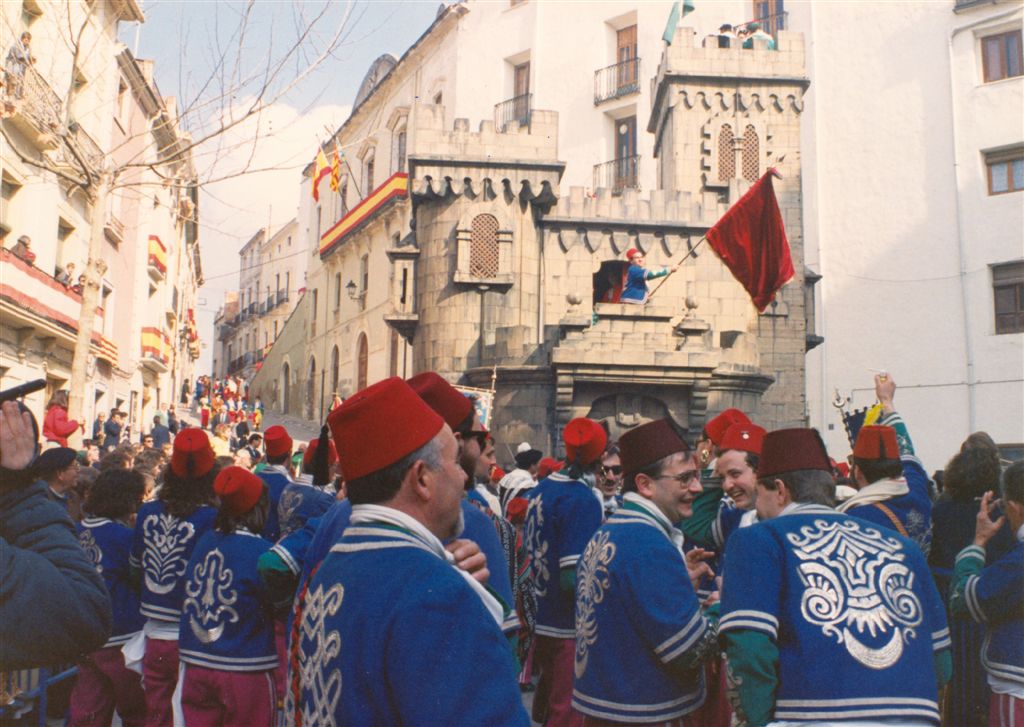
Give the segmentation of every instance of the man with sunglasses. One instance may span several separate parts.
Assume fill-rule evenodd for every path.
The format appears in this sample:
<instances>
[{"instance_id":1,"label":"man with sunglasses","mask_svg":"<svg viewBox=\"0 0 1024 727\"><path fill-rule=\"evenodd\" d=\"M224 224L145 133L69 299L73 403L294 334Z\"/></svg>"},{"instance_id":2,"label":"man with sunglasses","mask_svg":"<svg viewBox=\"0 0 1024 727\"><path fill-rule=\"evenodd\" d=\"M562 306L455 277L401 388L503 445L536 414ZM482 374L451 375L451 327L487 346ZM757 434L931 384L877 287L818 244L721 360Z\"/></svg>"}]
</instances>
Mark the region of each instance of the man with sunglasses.
<instances>
[{"instance_id":1,"label":"man with sunglasses","mask_svg":"<svg viewBox=\"0 0 1024 727\"><path fill-rule=\"evenodd\" d=\"M619 449L616 445L610 445L602 456L601 466L597 474L597 490L600 494L605 520L615 512L622 503L622 497L620 490L622 483L622 468Z\"/></svg>"},{"instance_id":2,"label":"man with sunglasses","mask_svg":"<svg viewBox=\"0 0 1024 727\"><path fill-rule=\"evenodd\" d=\"M623 435L619 443L625 478L623 504L590 540L577 568L575 682L572 708L581 715L583 727L625 724L682 727L687 716L700 708L706 698L702 662L717 655L715 632L702 612L692 581L707 572L707 566L689 565L683 553L683 536L675 525L692 513L693 501L701 491L700 472L688 446L668 419L662 419L636 427Z\"/></svg>"}]
</instances>

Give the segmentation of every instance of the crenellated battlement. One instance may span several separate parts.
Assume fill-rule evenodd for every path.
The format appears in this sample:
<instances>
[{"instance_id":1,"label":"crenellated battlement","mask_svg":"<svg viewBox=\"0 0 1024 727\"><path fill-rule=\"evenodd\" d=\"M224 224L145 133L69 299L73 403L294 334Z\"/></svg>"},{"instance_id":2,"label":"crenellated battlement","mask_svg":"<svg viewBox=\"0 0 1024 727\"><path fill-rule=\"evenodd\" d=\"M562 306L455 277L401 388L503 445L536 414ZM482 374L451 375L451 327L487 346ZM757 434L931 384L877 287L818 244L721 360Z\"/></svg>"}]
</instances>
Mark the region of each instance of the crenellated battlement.
<instances>
[{"instance_id":1,"label":"crenellated battlement","mask_svg":"<svg viewBox=\"0 0 1024 727\"><path fill-rule=\"evenodd\" d=\"M475 131L471 131L469 119L456 118L449 129L444 124L444 107L431 104L416 104L410 115L411 133L409 155L429 159L458 159L462 161L533 162L553 163L558 158L558 115L556 111L529 110L529 123L524 126L513 120L500 130L492 120L480 120Z\"/></svg>"},{"instance_id":2,"label":"crenellated battlement","mask_svg":"<svg viewBox=\"0 0 1024 727\"><path fill-rule=\"evenodd\" d=\"M775 50L769 50L765 42L756 40L752 49L717 47L717 35L698 39L693 28L677 28L673 43L666 48L657 71L657 83L666 74L679 74L689 76L724 76L741 77L747 82L777 78L803 77L805 73L805 52L804 37L802 33L782 30L778 32Z\"/></svg>"},{"instance_id":3,"label":"crenellated battlement","mask_svg":"<svg viewBox=\"0 0 1024 727\"><path fill-rule=\"evenodd\" d=\"M649 224L676 227L711 227L727 209L727 203L722 202L717 192L706 192L698 195L679 191L652 190L646 195L641 195L636 189L627 189L617 194L607 188L599 188L591 195L582 187L571 187L568 195L561 197L555 206L546 217L545 221L570 220L604 222L610 225L633 226Z\"/></svg>"}]
</instances>

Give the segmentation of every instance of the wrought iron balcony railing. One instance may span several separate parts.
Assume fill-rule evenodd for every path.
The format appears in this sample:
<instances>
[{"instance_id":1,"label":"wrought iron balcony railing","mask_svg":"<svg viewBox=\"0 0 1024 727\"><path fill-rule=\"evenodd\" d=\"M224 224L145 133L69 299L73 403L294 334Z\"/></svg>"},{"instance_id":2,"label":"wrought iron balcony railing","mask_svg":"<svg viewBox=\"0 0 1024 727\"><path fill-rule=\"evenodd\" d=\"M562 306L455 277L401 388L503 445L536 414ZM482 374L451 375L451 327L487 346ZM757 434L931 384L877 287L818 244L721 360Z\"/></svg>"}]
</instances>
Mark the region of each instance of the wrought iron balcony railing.
<instances>
[{"instance_id":1,"label":"wrought iron balcony railing","mask_svg":"<svg viewBox=\"0 0 1024 727\"><path fill-rule=\"evenodd\" d=\"M596 105L603 102L639 92L640 64L641 58L634 58L619 62L610 66L595 71L594 80L594 104Z\"/></svg>"},{"instance_id":2,"label":"wrought iron balcony railing","mask_svg":"<svg viewBox=\"0 0 1024 727\"><path fill-rule=\"evenodd\" d=\"M526 93L512 98L495 105L495 126L499 131L503 131L512 123L517 123L522 126L530 124L530 117L532 109L532 94Z\"/></svg>"},{"instance_id":3,"label":"wrought iron balcony railing","mask_svg":"<svg viewBox=\"0 0 1024 727\"><path fill-rule=\"evenodd\" d=\"M625 189L639 187L638 177L640 156L636 155L615 159L605 163L594 165L593 172L593 185L595 190L599 188L610 188L615 194L620 193Z\"/></svg>"}]
</instances>

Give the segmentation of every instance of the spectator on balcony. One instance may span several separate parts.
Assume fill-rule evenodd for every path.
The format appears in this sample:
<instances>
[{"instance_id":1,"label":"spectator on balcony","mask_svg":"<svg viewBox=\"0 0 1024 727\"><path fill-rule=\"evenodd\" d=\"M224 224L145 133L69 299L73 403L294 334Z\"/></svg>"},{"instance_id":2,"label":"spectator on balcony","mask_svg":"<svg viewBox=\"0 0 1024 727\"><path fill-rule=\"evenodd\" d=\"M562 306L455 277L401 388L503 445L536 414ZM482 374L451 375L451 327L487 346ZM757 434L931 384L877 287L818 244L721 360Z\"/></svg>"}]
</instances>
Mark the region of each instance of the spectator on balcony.
<instances>
[{"instance_id":1,"label":"spectator on balcony","mask_svg":"<svg viewBox=\"0 0 1024 727\"><path fill-rule=\"evenodd\" d=\"M5 68L9 95L19 99L24 96L24 77L28 67L34 63L35 59L31 54L30 48L31 40L31 34L26 31L21 34L19 39L12 44L6 57Z\"/></svg>"},{"instance_id":2,"label":"spectator on balcony","mask_svg":"<svg viewBox=\"0 0 1024 727\"><path fill-rule=\"evenodd\" d=\"M27 235L21 235L18 239L16 243L11 249L11 253L23 261L33 266L36 258L35 253L31 251L31 238Z\"/></svg>"},{"instance_id":3,"label":"spectator on balcony","mask_svg":"<svg viewBox=\"0 0 1024 727\"><path fill-rule=\"evenodd\" d=\"M775 50L776 46L774 38L763 30L759 22L752 22L747 25L747 36L743 43L743 49L754 49L754 40L761 40L766 42L768 50Z\"/></svg>"},{"instance_id":4,"label":"spectator on balcony","mask_svg":"<svg viewBox=\"0 0 1024 727\"><path fill-rule=\"evenodd\" d=\"M671 268L663 267L657 271L645 269L645 257L642 251L635 248L631 248L625 253L630 263L624 288L619 302L633 304L646 304L648 297L647 281L653 279L665 276L678 269L678 263Z\"/></svg>"},{"instance_id":5,"label":"spectator on balcony","mask_svg":"<svg viewBox=\"0 0 1024 727\"><path fill-rule=\"evenodd\" d=\"M737 36L731 24L726 23L720 26L718 36L718 48L726 48L735 47L737 44Z\"/></svg>"},{"instance_id":6,"label":"spectator on balcony","mask_svg":"<svg viewBox=\"0 0 1024 727\"><path fill-rule=\"evenodd\" d=\"M68 419L68 391L59 389L52 397L47 405L43 426L43 436L45 441L54 443L61 447L68 447L67 437L80 428L84 431L84 423Z\"/></svg>"},{"instance_id":7,"label":"spectator on balcony","mask_svg":"<svg viewBox=\"0 0 1024 727\"><path fill-rule=\"evenodd\" d=\"M78 276L78 282L69 289L77 295L82 295L83 293L86 281L86 276L82 274Z\"/></svg>"},{"instance_id":8,"label":"spectator on balcony","mask_svg":"<svg viewBox=\"0 0 1024 727\"><path fill-rule=\"evenodd\" d=\"M74 274L75 266L73 262L68 262L62 271L58 268L59 272L54 278L60 283L66 287L70 287Z\"/></svg>"}]
</instances>

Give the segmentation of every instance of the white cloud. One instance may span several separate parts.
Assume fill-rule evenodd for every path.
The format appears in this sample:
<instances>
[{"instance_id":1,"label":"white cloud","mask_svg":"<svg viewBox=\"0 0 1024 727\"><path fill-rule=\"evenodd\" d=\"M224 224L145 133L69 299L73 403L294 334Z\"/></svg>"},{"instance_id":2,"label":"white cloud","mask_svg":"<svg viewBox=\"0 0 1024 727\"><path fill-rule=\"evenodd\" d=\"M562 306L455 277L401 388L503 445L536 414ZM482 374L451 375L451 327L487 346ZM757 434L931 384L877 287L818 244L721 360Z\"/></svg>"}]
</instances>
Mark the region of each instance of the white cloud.
<instances>
[{"instance_id":1,"label":"white cloud","mask_svg":"<svg viewBox=\"0 0 1024 727\"><path fill-rule=\"evenodd\" d=\"M237 289L240 247L260 229L269 225L271 233L296 215L301 191L301 171L314 157L318 142L328 137L350 113L350 106L324 105L303 111L282 103L278 103L199 148L194 156L199 178L215 180L200 187L200 242L204 275L208 282L199 293L205 304L200 306L197 323L206 346L199 361L199 372L210 372L215 341L213 323L216 309L222 304L224 291Z\"/></svg>"}]
</instances>

